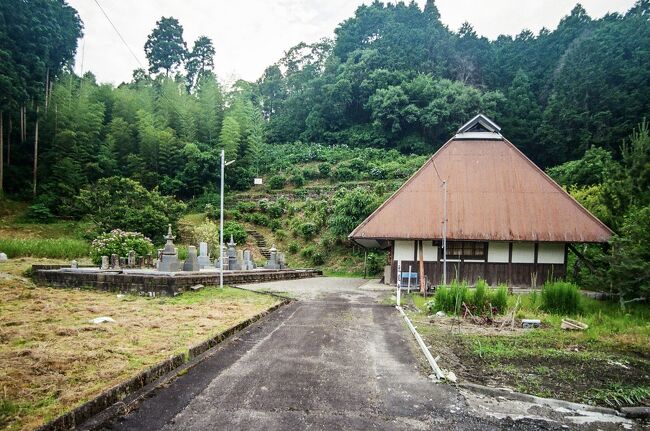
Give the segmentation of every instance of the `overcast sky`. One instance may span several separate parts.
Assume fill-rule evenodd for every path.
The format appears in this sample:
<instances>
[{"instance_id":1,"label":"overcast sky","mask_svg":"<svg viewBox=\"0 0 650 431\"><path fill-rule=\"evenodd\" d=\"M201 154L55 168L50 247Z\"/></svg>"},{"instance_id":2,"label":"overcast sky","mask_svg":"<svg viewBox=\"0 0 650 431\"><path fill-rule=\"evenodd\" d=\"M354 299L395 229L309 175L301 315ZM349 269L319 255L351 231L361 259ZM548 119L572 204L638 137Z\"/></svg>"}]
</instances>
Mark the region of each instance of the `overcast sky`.
<instances>
[{"instance_id":1,"label":"overcast sky","mask_svg":"<svg viewBox=\"0 0 650 431\"><path fill-rule=\"evenodd\" d=\"M173 16L179 20L184 29L184 37L189 47L198 36L205 35L212 39L216 49L215 70L221 80L231 82L236 78L256 80L266 67L279 59L288 48L302 41L312 42L324 37L332 37L336 25L353 14L358 5L372 2L368 0L235 0L98 0L139 60L146 68L147 64L143 49L147 36L161 16ZM453 30L457 30L464 21L470 22L478 33L492 39L501 34L517 35L525 27L536 33L543 27L554 29L562 17L568 14L577 0L436 0L442 21ZM83 70L93 72L101 82L119 83L130 80L132 71L139 66L100 11L94 0L67 0L77 10L84 23L84 37L79 43L76 65L77 72L81 71L83 56ZM634 0L581 0L582 4L592 18L598 18L609 12L625 12L634 4ZM421 7L426 0L418 0Z\"/></svg>"}]
</instances>

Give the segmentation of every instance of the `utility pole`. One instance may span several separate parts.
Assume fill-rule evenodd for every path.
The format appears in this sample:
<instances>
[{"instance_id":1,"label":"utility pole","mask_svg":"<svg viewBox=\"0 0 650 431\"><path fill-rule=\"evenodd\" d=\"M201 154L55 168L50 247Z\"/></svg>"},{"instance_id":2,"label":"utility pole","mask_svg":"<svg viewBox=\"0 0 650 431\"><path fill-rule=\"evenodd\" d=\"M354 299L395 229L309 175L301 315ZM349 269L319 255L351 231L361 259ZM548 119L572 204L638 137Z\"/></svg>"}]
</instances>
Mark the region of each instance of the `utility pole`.
<instances>
[{"instance_id":1,"label":"utility pole","mask_svg":"<svg viewBox=\"0 0 650 431\"><path fill-rule=\"evenodd\" d=\"M224 179L225 167L235 162L234 160L229 162L225 162L225 150L221 149L221 166L220 189L220 239L219 243L220 257L220 288L223 289L223 280L224 262L223 247L224 241L223 237L224 215Z\"/></svg>"}]
</instances>

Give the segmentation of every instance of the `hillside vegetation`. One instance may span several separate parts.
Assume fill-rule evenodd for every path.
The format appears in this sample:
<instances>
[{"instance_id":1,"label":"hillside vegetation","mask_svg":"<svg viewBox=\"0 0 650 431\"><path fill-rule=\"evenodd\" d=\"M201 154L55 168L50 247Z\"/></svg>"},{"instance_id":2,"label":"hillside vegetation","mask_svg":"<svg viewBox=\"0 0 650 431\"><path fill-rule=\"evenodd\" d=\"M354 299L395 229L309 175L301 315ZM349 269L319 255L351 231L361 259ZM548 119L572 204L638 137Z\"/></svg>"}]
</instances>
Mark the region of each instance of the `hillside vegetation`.
<instances>
[{"instance_id":1,"label":"hillside vegetation","mask_svg":"<svg viewBox=\"0 0 650 431\"><path fill-rule=\"evenodd\" d=\"M373 2L362 6L336 27L333 38L291 47L254 82L239 80L225 87L214 73L214 41L201 35L188 47L181 22L173 17L160 17L143 46L149 68L133 70L133 79L117 86L97 82L92 72L76 76L72 62L84 27L76 11L63 1L39 0L0 2L0 46L0 151L3 155L0 190L14 201L27 203L23 219L41 223L64 220L84 227L73 235L85 242L113 228L139 231L159 244L167 226L185 220L183 243L215 235L215 226L203 220L217 218L220 152L234 162L225 171L229 231L248 243L246 229L257 232L290 253L290 263L359 270L363 253L345 240L350 231L476 113L483 112L500 124L504 135L561 183L617 233L608 249L585 247L591 265L576 264L571 274L583 284L623 292L631 299L648 297L650 290L650 239L647 228L650 215L650 140L645 119L650 112L650 63L646 59L650 44L650 0L639 0L627 11L593 19L579 3L554 28L488 40L465 22L457 31L444 25L433 0L425 4ZM12 253L51 254L42 250L49 245L4 244ZM263 187L252 187L255 176L265 179ZM371 255L370 260L376 268L382 256ZM67 259L76 253L61 252Z\"/></svg>"}]
</instances>

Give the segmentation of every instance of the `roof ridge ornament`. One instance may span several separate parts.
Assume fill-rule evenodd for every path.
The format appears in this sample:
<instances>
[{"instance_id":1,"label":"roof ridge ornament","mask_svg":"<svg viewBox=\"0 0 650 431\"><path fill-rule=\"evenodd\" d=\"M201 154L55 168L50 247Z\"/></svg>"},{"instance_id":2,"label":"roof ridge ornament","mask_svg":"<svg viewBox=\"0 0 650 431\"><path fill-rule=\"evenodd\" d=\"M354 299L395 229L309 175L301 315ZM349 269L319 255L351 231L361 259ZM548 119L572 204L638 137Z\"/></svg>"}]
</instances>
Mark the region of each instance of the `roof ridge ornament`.
<instances>
[{"instance_id":1,"label":"roof ridge ornament","mask_svg":"<svg viewBox=\"0 0 650 431\"><path fill-rule=\"evenodd\" d=\"M466 139L497 140L504 139L500 133L501 128L492 120L483 114L479 113L459 128L454 138L457 139Z\"/></svg>"}]
</instances>

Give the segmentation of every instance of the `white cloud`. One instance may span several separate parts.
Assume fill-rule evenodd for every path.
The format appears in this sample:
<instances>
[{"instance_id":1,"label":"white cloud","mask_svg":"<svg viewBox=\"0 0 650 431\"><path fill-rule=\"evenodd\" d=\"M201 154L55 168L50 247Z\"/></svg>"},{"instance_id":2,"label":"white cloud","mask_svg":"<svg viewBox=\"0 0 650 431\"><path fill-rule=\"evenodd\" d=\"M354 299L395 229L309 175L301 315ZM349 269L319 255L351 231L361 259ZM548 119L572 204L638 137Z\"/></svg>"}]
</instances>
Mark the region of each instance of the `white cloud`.
<instances>
[{"instance_id":1,"label":"white cloud","mask_svg":"<svg viewBox=\"0 0 650 431\"><path fill-rule=\"evenodd\" d=\"M312 42L324 37L332 37L338 24L352 15L357 7L365 1L358 0L278 0L272 1L254 0L234 1L186 0L181 2L173 0L98 0L142 64L147 65L143 49L147 36L161 16L175 16L184 28L184 37L190 47L198 36L205 35L211 38L215 46L215 70L221 78L239 77L250 80L257 79L266 67L279 59L288 48L302 41ZM543 27L554 28L562 17L569 13L575 4L576 0L491 0L487 2L475 0L437 0L442 21L455 31L464 20L470 22L478 33L493 39L500 34L518 34L524 27L536 32ZM99 81L117 83L130 80L132 72L138 65L94 2L89 0L68 0L69 4L77 9L85 25L84 39L80 42L77 57L77 71L81 71L81 60L83 55L83 70L94 72ZM585 0L581 2L592 17L599 17L610 11L623 12L631 7L635 0Z\"/></svg>"}]
</instances>

